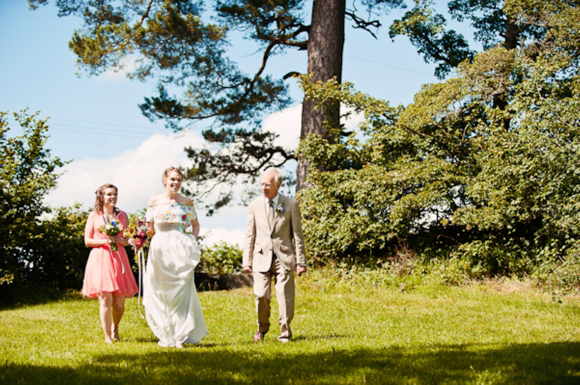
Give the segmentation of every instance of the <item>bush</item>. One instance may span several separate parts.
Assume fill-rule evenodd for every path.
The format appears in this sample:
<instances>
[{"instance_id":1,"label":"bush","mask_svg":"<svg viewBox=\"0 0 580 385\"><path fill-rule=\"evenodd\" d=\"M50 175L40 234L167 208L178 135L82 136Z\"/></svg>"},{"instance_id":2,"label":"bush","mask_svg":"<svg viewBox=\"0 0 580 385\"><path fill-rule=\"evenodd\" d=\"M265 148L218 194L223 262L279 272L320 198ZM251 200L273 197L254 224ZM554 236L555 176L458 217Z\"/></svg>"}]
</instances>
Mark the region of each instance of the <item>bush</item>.
<instances>
[{"instance_id":1,"label":"bush","mask_svg":"<svg viewBox=\"0 0 580 385\"><path fill-rule=\"evenodd\" d=\"M44 229L43 235L35 249L38 257L27 274L27 280L37 281L61 291L72 289L77 290L81 288L86 264L90 249L85 246L84 239L84 230L89 211L84 211L78 203L73 206L53 209L53 218L42 222L41 225Z\"/></svg>"},{"instance_id":2,"label":"bush","mask_svg":"<svg viewBox=\"0 0 580 385\"><path fill-rule=\"evenodd\" d=\"M34 241L29 243L26 264L20 269L16 279L8 285L0 285L0 306L7 306L17 303L27 303L52 298L58 298L60 294L69 290L80 290L82 283L87 258L90 250L84 245L84 228L89 212L80 208L80 203L70 207L63 207L50 210L49 217L37 222L34 227L35 234Z\"/></svg>"},{"instance_id":3,"label":"bush","mask_svg":"<svg viewBox=\"0 0 580 385\"><path fill-rule=\"evenodd\" d=\"M220 274L240 272L242 268L242 259L243 251L236 245L229 244L223 240L209 247L204 247L202 250L201 261L198 268L200 272L211 274Z\"/></svg>"},{"instance_id":4,"label":"bush","mask_svg":"<svg viewBox=\"0 0 580 385\"><path fill-rule=\"evenodd\" d=\"M574 246L567 250L566 255L562 258L556 258L543 262L535 272L533 276L543 285L545 289L552 292L553 300L560 301L562 296L567 294L580 292L580 242L575 241Z\"/></svg>"}]
</instances>

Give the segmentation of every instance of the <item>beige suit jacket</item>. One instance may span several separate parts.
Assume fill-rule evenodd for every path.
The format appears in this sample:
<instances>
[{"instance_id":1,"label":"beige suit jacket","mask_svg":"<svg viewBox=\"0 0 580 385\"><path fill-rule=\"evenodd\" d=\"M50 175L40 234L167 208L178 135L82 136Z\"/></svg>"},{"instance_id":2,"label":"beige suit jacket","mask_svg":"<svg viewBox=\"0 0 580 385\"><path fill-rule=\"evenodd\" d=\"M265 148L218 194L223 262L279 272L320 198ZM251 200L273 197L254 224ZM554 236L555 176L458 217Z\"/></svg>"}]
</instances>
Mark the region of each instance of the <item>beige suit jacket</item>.
<instances>
[{"instance_id":1,"label":"beige suit jacket","mask_svg":"<svg viewBox=\"0 0 580 385\"><path fill-rule=\"evenodd\" d=\"M251 266L254 272L267 272L271 266L273 253L277 256L283 266L288 270L294 270L297 264L306 264L306 259L303 234L301 224L301 215L298 202L290 198L285 197L280 194L275 213L274 225L271 229L267 218L266 206L263 196L255 200L249 206L248 220L243 257L243 266Z\"/></svg>"}]
</instances>

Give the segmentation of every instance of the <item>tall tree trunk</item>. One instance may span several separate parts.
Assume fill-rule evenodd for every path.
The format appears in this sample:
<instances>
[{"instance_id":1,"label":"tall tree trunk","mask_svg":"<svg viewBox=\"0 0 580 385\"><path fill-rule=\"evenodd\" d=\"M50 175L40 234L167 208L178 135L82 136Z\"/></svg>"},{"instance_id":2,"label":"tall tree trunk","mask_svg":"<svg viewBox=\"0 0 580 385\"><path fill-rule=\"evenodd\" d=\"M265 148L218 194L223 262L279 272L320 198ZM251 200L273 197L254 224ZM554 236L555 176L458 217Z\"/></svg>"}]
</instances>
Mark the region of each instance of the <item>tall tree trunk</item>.
<instances>
[{"instance_id":1,"label":"tall tree trunk","mask_svg":"<svg viewBox=\"0 0 580 385\"><path fill-rule=\"evenodd\" d=\"M517 48L519 41L520 35L520 31L519 27L516 23L516 21L507 16L506 25L506 29L504 43L504 47L509 50Z\"/></svg>"},{"instance_id":2,"label":"tall tree trunk","mask_svg":"<svg viewBox=\"0 0 580 385\"><path fill-rule=\"evenodd\" d=\"M312 10L312 17L308 43L308 73L313 75L313 81L326 81L334 77L341 83L343 53L346 0L314 0ZM333 138L328 137L328 132L323 125L324 120L337 127L340 117L339 104L325 106L325 108L314 109L315 101L309 100L304 100L303 104L301 124L301 139L312 133L321 135L332 141ZM297 168L297 191L307 186L305 182L308 175L309 165L307 161L299 158Z\"/></svg>"},{"instance_id":3,"label":"tall tree trunk","mask_svg":"<svg viewBox=\"0 0 580 385\"><path fill-rule=\"evenodd\" d=\"M520 36L520 30L517 24L511 18L507 17L505 35L503 44L505 48L509 50L516 49L518 45ZM494 95L493 100L493 106L501 110L505 110L508 106L508 102L506 99L506 95ZM504 119L503 122L504 129L507 131L510 127L510 119Z\"/></svg>"}]
</instances>

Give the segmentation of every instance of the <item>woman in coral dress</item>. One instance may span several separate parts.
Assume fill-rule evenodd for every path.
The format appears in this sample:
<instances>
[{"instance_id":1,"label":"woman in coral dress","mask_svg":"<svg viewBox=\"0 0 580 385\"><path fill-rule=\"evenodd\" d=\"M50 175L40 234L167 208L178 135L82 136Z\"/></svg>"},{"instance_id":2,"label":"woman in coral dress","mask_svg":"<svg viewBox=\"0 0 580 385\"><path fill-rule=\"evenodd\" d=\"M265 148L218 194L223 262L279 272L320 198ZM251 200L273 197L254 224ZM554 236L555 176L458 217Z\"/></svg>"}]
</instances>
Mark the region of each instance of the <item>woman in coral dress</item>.
<instances>
[{"instance_id":1,"label":"woman in coral dress","mask_svg":"<svg viewBox=\"0 0 580 385\"><path fill-rule=\"evenodd\" d=\"M126 228L128 223L127 214L119 210L115 205L117 201L117 188L111 184L106 184L97 189L94 210L90 214L86 223L84 239L87 247L92 247L86 266L82 291L83 295L93 298L99 298L100 306L99 312L106 343L111 343L119 340L119 324L124 312L125 298L135 295L138 290L128 259L124 246L128 246L129 242L121 236L121 229L118 234L109 236L102 233L98 230L107 224L120 223L122 229Z\"/></svg>"},{"instance_id":2,"label":"woman in coral dress","mask_svg":"<svg viewBox=\"0 0 580 385\"><path fill-rule=\"evenodd\" d=\"M207 330L194 281L194 270L200 260L200 250L197 240L200 227L191 199L178 194L183 178L181 171L171 167L164 172L162 179L165 189L164 193L150 198L146 218L150 229L155 229L155 234L151 241L148 253L146 271L144 279L144 303L148 325L159 340L158 345L182 348L184 343L198 344L206 334ZM192 229L192 234L184 231L189 225Z\"/></svg>"}]
</instances>

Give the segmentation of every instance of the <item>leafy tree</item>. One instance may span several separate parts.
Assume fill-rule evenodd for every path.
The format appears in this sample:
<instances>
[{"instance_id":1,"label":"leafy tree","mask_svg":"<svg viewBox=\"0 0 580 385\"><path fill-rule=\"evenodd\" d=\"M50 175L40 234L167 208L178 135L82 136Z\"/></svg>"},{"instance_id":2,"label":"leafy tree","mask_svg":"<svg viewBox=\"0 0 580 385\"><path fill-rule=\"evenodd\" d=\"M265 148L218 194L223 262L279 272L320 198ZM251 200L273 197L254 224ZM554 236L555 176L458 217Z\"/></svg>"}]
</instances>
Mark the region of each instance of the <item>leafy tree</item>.
<instances>
[{"instance_id":1,"label":"leafy tree","mask_svg":"<svg viewBox=\"0 0 580 385\"><path fill-rule=\"evenodd\" d=\"M539 39L530 38L512 50L500 44L476 55L472 63L465 61L457 68L458 76L441 83L424 86L410 106L394 108L387 103L355 92L350 84L339 86L335 81L317 85L305 78L304 91L317 100L339 100L366 116L366 121L361 127L364 140L355 135L333 143L318 136L310 136L300 144L300 153L310 161L314 170L310 175L311 188L300 192L306 218L304 228L309 248L317 258L341 258L351 255L361 259L387 256L394 245L407 243L417 250L434 250L446 245L449 254L468 260L475 271L491 273L526 273L539 262L569 258L571 254L576 262L580 229L580 155L580 40L578 36L580 13L577 2L559 1L547 3L522 0L510 0L505 3L504 12L520 25L530 24L545 31ZM506 109L494 102L494 95L505 95ZM324 164L327 170L318 170L318 164Z\"/></svg>"},{"instance_id":2,"label":"leafy tree","mask_svg":"<svg viewBox=\"0 0 580 385\"><path fill-rule=\"evenodd\" d=\"M396 20L390 27L390 34L392 38L401 35L407 36L427 62L438 63L435 73L440 79L444 78L463 61L467 59L472 60L476 51L469 47L467 39L461 34L453 30L446 30L447 21L445 16L433 9L434 1L430 0L415 0L415 7L404 15L400 20ZM448 10L451 18L461 22L470 21L473 28L475 41L482 43L484 49L490 49L500 43L507 49L516 49L518 44L528 39L541 39L545 31L545 27L522 19L514 19L504 8L504 0L453 0L448 2Z\"/></svg>"},{"instance_id":3,"label":"leafy tree","mask_svg":"<svg viewBox=\"0 0 580 385\"><path fill-rule=\"evenodd\" d=\"M42 236L37 238L37 242L33 245L35 258L34 262L26 272L26 281L36 286L40 283L59 291L70 289L80 290L90 249L84 245L84 230L89 211L82 208L78 202L72 206L52 208L50 218L42 221L39 225Z\"/></svg>"},{"instance_id":4,"label":"leafy tree","mask_svg":"<svg viewBox=\"0 0 580 385\"><path fill-rule=\"evenodd\" d=\"M242 268L242 258L243 250L234 244L229 244L223 241L221 241L209 247L203 247L201 261L198 267L198 271L210 274L224 274L240 272Z\"/></svg>"},{"instance_id":5,"label":"leafy tree","mask_svg":"<svg viewBox=\"0 0 580 385\"><path fill-rule=\"evenodd\" d=\"M58 0L59 16L78 16L84 20L84 29L75 32L69 45L78 57L79 66L93 76L111 68L121 68L126 58L135 59L140 65L131 75L137 79L155 78L158 82L158 96L148 97L140 107L149 119L164 119L173 130L179 130L196 121L209 118L215 123L202 133L209 145L206 149L186 149L194 165L186 174L201 189L211 189L215 184L234 185L241 181L253 181L265 167L282 165L295 157L294 149L274 146L275 135L259 128L262 115L286 107L290 101L283 79L274 79L266 73L266 67L272 57L290 49L305 50L308 54L308 71L315 80L325 81L332 78L341 81L345 20L351 20L355 28L371 30L381 25L371 17L384 12L390 7L403 5L402 0L374 0L361 2L370 19L358 16L355 2L350 10L344 0L282 0L268 1L222 0L211 2L188 0ZM227 55L228 33L238 30L257 44L262 55L261 65L252 76L243 73ZM313 109L314 101L304 100L300 137L315 133L331 140L342 131L329 133L323 123L327 121L338 126L339 104L329 104L320 109ZM299 158L297 181L300 189L308 172L308 163ZM227 204L234 196L226 189L215 204L214 209ZM49 0L28 0L33 9ZM306 9L311 3L310 24L305 21ZM172 95L172 90L182 90L182 97ZM215 23L206 22L208 13L214 17Z\"/></svg>"},{"instance_id":6,"label":"leafy tree","mask_svg":"<svg viewBox=\"0 0 580 385\"><path fill-rule=\"evenodd\" d=\"M25 279L27 272L40 268L40 255L37 248L42 242L48 242L41 218L50 213L50 209L41 202L49 191L55 187L58 176L57 169L66 164L57 157L51 157L50 150L45 148L48 127L45 120L37 118L37 114L31 114L24 111L20 113L14 113L14 118L23 131L23 135L10 137L7 117L7 112L0 112L0 187L0 257L0 283L9 283L15 280L20 281Z\"/></svg>"},{"instance_id":7,"label":"leafy tree","mask_svg":"<svg viewBox=\"0 0 580 385\"><path fill-rule=\"evenodd\" d=\"M75 203L73 206L53 208L36 223L34 238L29 240L27 244L28 250L27 257L11 284L5 285L0 285L0 307L34 303L60 298L63 292L71 289L77 291L81 288L86 262L90 250L84 245L84 228L89 212L81 208L79 203Z\"/></svg>"}]
</instances>

